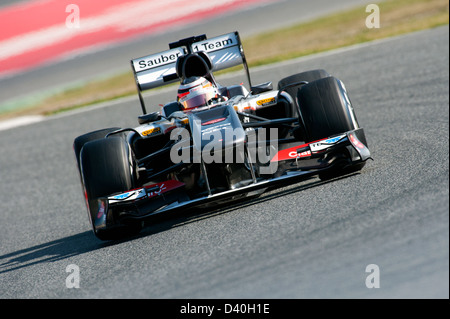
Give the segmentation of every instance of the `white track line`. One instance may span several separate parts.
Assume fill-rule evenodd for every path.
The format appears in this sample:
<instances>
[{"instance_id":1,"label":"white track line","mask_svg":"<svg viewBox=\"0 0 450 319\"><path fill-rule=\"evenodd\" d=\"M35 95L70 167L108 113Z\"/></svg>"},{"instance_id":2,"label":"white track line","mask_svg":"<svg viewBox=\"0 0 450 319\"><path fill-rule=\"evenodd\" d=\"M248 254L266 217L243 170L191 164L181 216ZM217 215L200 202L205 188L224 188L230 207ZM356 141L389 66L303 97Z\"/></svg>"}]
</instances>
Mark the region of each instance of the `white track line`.
<instances>
[{"instance_id":1,"label":"white track line","mask_svg":"<svg viewBox=\"0 0 450 319\"><path fill-rule=\"evenodd\" d=\"M22 126L42 121L46 118L45 117L40 115L36 115L34 116L23 116L7 120L1 121L0 124L0 131Z\"/></svg>"}]
</instances>

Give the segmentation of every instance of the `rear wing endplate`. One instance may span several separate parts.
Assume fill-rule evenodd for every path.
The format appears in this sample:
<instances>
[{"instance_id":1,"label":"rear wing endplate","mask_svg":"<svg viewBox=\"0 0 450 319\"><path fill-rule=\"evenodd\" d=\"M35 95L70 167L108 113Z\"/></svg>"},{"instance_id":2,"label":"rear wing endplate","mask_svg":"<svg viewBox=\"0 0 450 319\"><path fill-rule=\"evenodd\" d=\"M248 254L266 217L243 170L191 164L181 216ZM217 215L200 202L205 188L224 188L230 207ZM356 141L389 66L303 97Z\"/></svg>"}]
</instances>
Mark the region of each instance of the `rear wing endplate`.
<instances>
[{"instance_id":1,"label":"rear wing endplate","mask_svg":"<svg viewBox=\"0 0 450 319\"><path fill-rule=\"evenodd\" d=\"M237 31L208 39L205 35L197 36L180 40L169 45L170 50L165 51L131 60L131 64L137 87L141 106L144 114L147 114L142 92L146 90L163 86L180 80L176 72L176 65L178 58L186 54L202 51L207 53L212 63L212 71L217 71L243 64L247 77L249 85L251 86L250 76L241 41Z\"/></svg>"}]
</instances>

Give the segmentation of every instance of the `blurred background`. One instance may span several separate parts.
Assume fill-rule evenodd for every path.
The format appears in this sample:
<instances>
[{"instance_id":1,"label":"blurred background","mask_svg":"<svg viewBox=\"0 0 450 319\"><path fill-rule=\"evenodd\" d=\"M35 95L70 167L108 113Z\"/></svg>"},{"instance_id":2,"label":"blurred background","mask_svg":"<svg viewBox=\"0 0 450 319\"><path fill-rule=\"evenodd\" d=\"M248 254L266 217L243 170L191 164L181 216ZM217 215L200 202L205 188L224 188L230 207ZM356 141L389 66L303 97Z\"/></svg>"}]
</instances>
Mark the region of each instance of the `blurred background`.
<instances>
[{"instance_id":1,"label":"blurred background","mask_svg":"<svg viewBox=\"0 0 450 319\"><path fill-rule=\"evenodd\" d=\"M22 109L27 110L20 115L28 114L30 106L54 94L85 83L91 80L102 79L125 72L131 72L129 60L168 48L168 43L184 37L206 33L210 37L238 30L243 38L307 21L338 11L372 2L365 0L343 0L339 1L323 0L311 1L287 0L192 0L188 2L181 0L99 0L95 1L79 0L6 0L0 4L0 115Z\"/></svg>"}]
</instances>

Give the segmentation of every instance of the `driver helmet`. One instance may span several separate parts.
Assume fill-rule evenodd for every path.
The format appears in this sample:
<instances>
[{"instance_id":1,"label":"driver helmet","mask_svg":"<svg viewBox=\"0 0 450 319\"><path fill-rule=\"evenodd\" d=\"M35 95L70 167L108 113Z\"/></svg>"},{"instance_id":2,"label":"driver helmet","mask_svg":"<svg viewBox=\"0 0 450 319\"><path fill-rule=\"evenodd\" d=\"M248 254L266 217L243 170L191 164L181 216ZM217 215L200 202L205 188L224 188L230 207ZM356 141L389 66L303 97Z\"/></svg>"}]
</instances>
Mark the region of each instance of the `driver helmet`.
<instances>
[{"instance_id":1,"label":"driver helmet","mask_svg":"<svg viewBox=\"0 0 450 319\"><path fill-rule=\"evenodd\" d=\"M195 77L190 77L182 81L178 90L177 99L181 106L182 110L190 110L199 107L208 105L210 101L219 97L218 91L216 87L209 81L206 78L194 76Z\"/></svg>"}]
</instances>

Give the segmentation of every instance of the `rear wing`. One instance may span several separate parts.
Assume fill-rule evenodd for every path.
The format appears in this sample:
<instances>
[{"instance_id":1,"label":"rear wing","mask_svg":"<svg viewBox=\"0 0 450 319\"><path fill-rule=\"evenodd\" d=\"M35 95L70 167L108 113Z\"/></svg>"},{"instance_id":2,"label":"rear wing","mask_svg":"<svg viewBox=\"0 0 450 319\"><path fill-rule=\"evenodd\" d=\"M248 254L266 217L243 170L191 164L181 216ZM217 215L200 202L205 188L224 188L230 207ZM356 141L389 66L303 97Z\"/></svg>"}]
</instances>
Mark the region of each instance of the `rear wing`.
<instances>
[{"instance_id":1,"label":"rear wing","mask_svg":"<svg viewBox=\"0 0 450 319\"><path fill-rule=\"evenodd\" d=\"M169 44L169 50L131 60L131 64L136 83L141 106L144 114L147 114L142 92L146 90L163 86L180 80L176 71L176 67L178 58L187 54L203 51L207 54L212 63L212 71L218 71L242 64L246 72L249 85L251 86L250 76L241 41L237 31L209 39L204 35L196 36L180 40Z\"/></svg>"}]
</instances>

